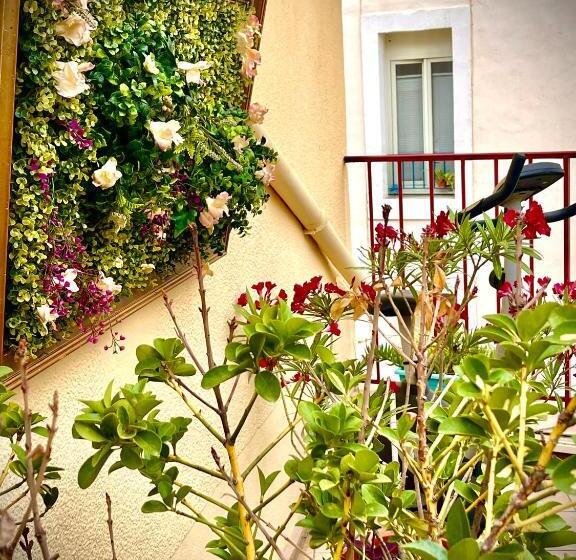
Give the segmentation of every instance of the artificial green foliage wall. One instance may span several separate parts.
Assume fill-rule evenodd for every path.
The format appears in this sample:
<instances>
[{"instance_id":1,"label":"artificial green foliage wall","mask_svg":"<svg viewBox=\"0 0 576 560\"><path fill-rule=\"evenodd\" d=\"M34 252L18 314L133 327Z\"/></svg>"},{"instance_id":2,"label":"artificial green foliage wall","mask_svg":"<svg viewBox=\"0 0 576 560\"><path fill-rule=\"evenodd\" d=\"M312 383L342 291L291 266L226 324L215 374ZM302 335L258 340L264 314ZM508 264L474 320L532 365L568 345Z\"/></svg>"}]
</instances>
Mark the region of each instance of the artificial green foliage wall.
<instances>
[{"instance_id":1,"label":"artificial green foliage wall","mask_svg":"<svg viewBox=\"0 0 576 560\"><path fill-rule=\"evenodd\" d=\"M9 244L9 284L7 294L7 344L12 346L23 336L36 354L79 326L93 342L103 334L102 322L118 298L165 278L191 254L190 224L196 224L205 254L223 252L226 233L231 229L246 233L250 216L261 211L272 174L274 154L254 134L244 110L247 75L243 67L246 52L259 63L259 54L252 48L257 40L257 27L245 3L229 0L77 0L31 0L23 3L20 32ZM168 136L168 148L153 133L155 126L175 121L177 125ZM216 221L206 213L213 205Z\"/></svg>"}]
</instances>

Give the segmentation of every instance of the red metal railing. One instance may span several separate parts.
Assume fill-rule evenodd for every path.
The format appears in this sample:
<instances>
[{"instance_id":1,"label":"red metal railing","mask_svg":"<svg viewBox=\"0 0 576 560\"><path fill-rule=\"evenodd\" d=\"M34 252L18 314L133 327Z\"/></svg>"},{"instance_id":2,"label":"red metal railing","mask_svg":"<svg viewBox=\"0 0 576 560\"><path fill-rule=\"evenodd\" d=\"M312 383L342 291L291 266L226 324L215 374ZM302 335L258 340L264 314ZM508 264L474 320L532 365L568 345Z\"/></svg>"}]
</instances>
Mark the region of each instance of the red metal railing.
<instances>
[{"instance_id":1,"label":"red metal railing","mask_svg":"<svg viewBox=\"0 0 576 560\"><path fill-rule=\"evenodd\" d=\"M512 159L514 152L502 153L399 154L347 156L343 159L346 164L362 164L366 167L368 230L367 238L373 245L375 223L379 220L375 216L379 209L376 201L395 202L395 212L390 219L397 220L400 231L406 231L407 222L422 222L424 217L411 215L416 204L421 208L424 203L428 206L427 218L433 219L440 203L455 210L463 209L475 200L488 195L507 171L507 161ZM576 158L576 151L553 151L549 152L525 152L528 164L540 160L559 162L564 172L563 180L549 188L550 193L544 192L543 197L553 195L553 200L544 204L544 210L548 211L569 206L576 197L572 195L570 165ZM572 255L570 219L562 224L563 232L561 250L561 274L565 283L570 280ZM445 171L447 162L454 173L452 189L448 191L438 189L435 179L435 173L440 163ZM564 398L570 398L570 373L566 368ZM463 265L463 283L467 284L467 263ZM531 271L535 269L534 259L530 257L529 264ZM547 252L544 258L555 257ZM496 306L499 311L499 301L496 297ZM420 164L421 170L416 169L415 164ZM495 208L495 216L501 210ZM484 184L479 186L479 177Z\"/></svg>"}]
</instances>

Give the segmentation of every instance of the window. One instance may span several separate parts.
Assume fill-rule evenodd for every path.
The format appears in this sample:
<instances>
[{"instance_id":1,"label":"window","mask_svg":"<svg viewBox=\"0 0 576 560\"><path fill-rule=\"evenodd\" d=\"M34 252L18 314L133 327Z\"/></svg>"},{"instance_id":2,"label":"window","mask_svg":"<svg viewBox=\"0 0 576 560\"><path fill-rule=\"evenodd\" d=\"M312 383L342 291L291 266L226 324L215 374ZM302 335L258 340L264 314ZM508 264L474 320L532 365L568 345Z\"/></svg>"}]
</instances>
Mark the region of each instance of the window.
<instances>
[{"instance_id":1,"label":"window","mask_svg":"<svg viewBox=\"0 0 576 560\"><path fill-rule=\"evenodd\" d=\"M393 145L395 153L448 153L454 151L453 77L452 60L448 58L430 58L417 60L392 60L390 73L391 79L392 126ZM429 189L427 164L420 162L405 162L403 166L403 184L406 190L415 194ZM435 191L440 192L453 192L454 162L437 161L435 165ZM396 187L396 178L392 176L391 195Z\"/></svg>"}]
</instances>

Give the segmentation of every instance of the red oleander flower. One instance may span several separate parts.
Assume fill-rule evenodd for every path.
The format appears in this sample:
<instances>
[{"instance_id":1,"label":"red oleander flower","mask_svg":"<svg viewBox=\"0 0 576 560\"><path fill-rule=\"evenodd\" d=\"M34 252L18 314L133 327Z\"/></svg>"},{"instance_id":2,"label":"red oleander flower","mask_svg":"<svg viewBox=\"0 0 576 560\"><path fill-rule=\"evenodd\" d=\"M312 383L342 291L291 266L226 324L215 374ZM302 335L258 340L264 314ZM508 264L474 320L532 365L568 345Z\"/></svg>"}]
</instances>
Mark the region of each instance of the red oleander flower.
<instances>
[{"instance_id":1,"label":"red oleander flower","mask_svg":"<svg viewBox=\"0 0 576 560\"><path fill-rule=\"evenodd\" d=\"M436 218L430 225L424 228L423 234L426 236L438 238L442 238L448 233L456 228L456 226L451 220L448 213L445 211L441 211Z\"/></svg>"},{"instance_id":2,"label":"red oleander flower","mask_svg":"<svg viewBox=\"0 0 576 560\"><path fill-rule=\"evenodd\" d=\"M238 298L236 303L241 306L243 307L247 305L248 303L248 297L246 293L242 293Z\"/></svg>"},{"instance_id":3,"label":"red oleander flower","mask_svg":"<svg viewBox=\"0 0 576 560\"><path fill-rule=\"evenodd\" d=\"M369 301L374 302L376 298L376 292L374 288L370 285L364 282L360 282L360 289L362 293L366 296Z\"/></svg>"},{"instance_id":4,"label":"red oleander flower","mask_svg":"<svg viewBox=\"0 0 576 560\"><path fill-rule=\"evenodd\" d=\"M262 369L269 370L267 371L272 371L277 364L278 362L279 361L275 358L270 357L266 357L264 358L260 358L258 362L259 367Z\"/></svg>"},{"instance_id":5,"label":"red oleander flower","mask_svg":"<svg viewBox=\"0 0 576 560\"><path fill-rule=\"evenodd\" d=\"M515 210L509 209L507 209L504 214L503 219L504 222L511 228L515 227L517 223L520 216L520 213Z\"/></svg>"},{"instance_id":6,"label":"red oleander flower","mask_svg":"<svg viewBox=\"0 0 576 560\"><path fill-rule=\"evenodd\" d=\"M278 299L286 301L288 298L288 296L285 290L283 289L281 289L278 294Z\"/></svg>"},{"instance_id":7,"label":"red oleander flower","mask_svg":"<svg viewBox=\"0 0 576 560\"><path fill-rule=\"evenodd\" d=\"M341 331L337 322L335 321L331 321L328 325L326 331L333 335L337 336L341 336Z\"/></svg>"},{"instance_id":8,"label":"red oleander flower","mask_svg":"<svg viewBox=\"0 0 576 560\"><path fill-rule=\"evenodd\" d=\"M346 291L337 286L335 283L326 283L324 287L324 289L326 293L335 294L342 296L346 294Z\"/></svg>"},{"instance_id":9,"label":"red oleander flower","mask_svg":"<svg viewBox=\"0 0 576 560\"><path fill-rule=\"evenodd\" d=\"M398 240L399 234L395 228L384 223L378 223L375 229L375 234L376 242L373 246L373 251L378 252L382 246L386 247L390 241Z\"/></svg>"},{"instance_id":10,"label":"red oleander flower","mask_svg":"<svg viewBox=\"0 0 576 560\"><path fill-rule=\"evenodd\" d=\"M497 292L498 298L501 298L506 297L512 294L513 290L513 288L510 282L504 282L504 283L501 287Z\"/></svg>"},{"instance_id":11,"label":"red oleander flower","mask_svg":"<svg viewBox=\"0 0 576 560\"><path fill-rule=\"evenodd\" d=\"M547 222L541 206L538 202L531 200L528 209L525 214L524 219L524 223L523 234L526 239L534 239L539 235L537 234L548 236L550 235L551 229Z\"/></svg>"},{"instance_id":12,"label":"red oleander flower","mask_svg":"<svg viewBox=\"0 0 576 560\"><path fill-rule=\"evenodd\" d=\"M306 308L306 301L310 295L316 294L321 288L321 276L315 276L301 285L296 283L293 288L294 294L291 306L292 311L298 313L303 313Z\"/></svg>"}]
</instances>

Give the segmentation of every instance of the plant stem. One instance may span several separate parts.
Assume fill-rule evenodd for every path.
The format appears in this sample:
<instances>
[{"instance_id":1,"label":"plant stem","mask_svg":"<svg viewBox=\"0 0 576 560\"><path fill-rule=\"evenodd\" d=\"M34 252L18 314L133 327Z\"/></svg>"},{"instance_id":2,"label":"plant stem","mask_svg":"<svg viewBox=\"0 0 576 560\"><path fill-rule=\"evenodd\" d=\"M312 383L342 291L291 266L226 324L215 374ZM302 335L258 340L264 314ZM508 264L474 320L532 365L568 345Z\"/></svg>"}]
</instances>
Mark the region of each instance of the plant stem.
<instances>
[{"instance_id":1,"label":"plant stem","mask_svg":"<svg viewBox=\"0 0 576 560\"><path fill-rule=\"evenodd\" d=\"M218 479L225 480L225 477L219 472L197 464L191 462L179 456L175 455L167 456L166 462L171 462L178 463Z\"/></svg>"},{"instance_id":2,"label":"plant stem","mask_svg":"<svg viewBox=\"0 0 576 560\"><path fill-rule=\"evenodd\" d=\"M379 291L376 296L374 304L372 323L372 336L366 366L366 372L364 382L361 419L362 417L362 423L358 438L359 443L364 443L366 431L369 409L370 393L372 382L372 374L375 361L375 351L377 346L378 330L378 326L380 314L381 291Z\"/></svg>"},{"instance_id":3,"label":"plant stem","mask_svg":"<svg viewBox=\"0 0 576 560\"><path fill-rule=\"evenodd\" d=\"M107 517L107 522L109 533L112 555L112 560L117 560L117 556L116 554L114 536L113 529L112 508L112 504L111 499L108 493L106 493Z\"/></svg>"},{"instance_id":4,"label":"plant stem","mask_svg":"<svg viewBox=\"0 0 576 560\"><path fill-rule=\"evenodd\" d=\"M242 533L246 542L246 560L255 560L256 556L255 544L248 518L248 513L245 505L240 502L245 499L244 480L237 459L236 449L234 445L227 443L226 448L231 466L232 478L231 482L238 497L238 509L239 521Z\"/></svg>"},{"instance_id":5,"label":"plant stem","mask_svg":"<svg viewBox=\"0 0 576 560\"><path fill-rule=\"evenodd\" d=\"M528 480L512 497L506 509L502 515L492 527L488 536L483 543L481 548L482 552L488 552L494 549L498 541L499 536L504 532L509 525L516 512L525 507L528 500L533 492L537 491L546 477L546 468L550 461L559 439L568 427L574 417L576 410L576 397L572 397L565 409L558 417L557 422L552 430L548 440L541 452L539 459Z\"/></svg>"},{"instance_id":6,"label":"plant stem","mask_svg":"<svg viewBox=\"0 0 576 560\"><path fill-rule=\"evenodd\" d=\"M520 374L520 388L519 411L518 443L518 450L517 455L520 471L523 472L525 449L526 426L527 406L527 390L528 386L527 381L527 368L522 366ZM520 483L524 482L521 478Z\"/></svg>"},{"instance_id":7,"label":"plant stem","mask_svg":"<svg viewBox=\"0 0 576 560\"><path fill-rule=\"evenodd\" d=\"M567 503L563 503L556 506L540 513L530 518L523 520L517 522L509 527L511 531L512 530L518 530L522 528L526 527L532 524L537 523L551 516L570 508L576 506L576 501L572 501Z\"/></svg>"},{"instance_id":8,"label":"plant stem","mask_svg":"<svg viewBox=\"0 0 576 560\"><path fill-rule=\"evenodd\" d=\"M258 397L258 395L255 391L246 407L242 416L234 432L230 437L230 442L235 443L237 438L241 431Z\"/></svg>"},{"instance_id":9,"label":"plant stem","mask_svg":"<svg viewBox=\"0 0 576 560\"><path fill-rule=\"evenodd\" d=\"M27 361L26 342L21 340L19 347L21 359L20 369L21 377L21 386L24 408L24 418L27 466L27 482L30 494L30 502L20 525L12 542L14 549L27 523L28 517L32 511L36 538L42 554L43 560L53 560L59 556L53 557L49 552L45 530L41 522L37 499L44 477L47 465L51 455L53 438L56 431L56 421L58 413L58 396L55 391L51 405L52 415L52 422L48 430L48 435L39 470L35 478L32 455L32 438L31 415L28 396L29 390L26 361Z\"/></svg>"},{"instance_id":10,"label":"plant stem","mask_svg":"<svg viewBox=\"0 0 576 560\"><path fill-rule=\"evenodd\" d=\"M172 380L167 383L175 392L177 392L183 401L192 413L195 418L208 430L213 437L223 445L225 444L225 440L215 428L209 422L189 399L178 384Z\"/></svg>"},{"instance_id":11,"label":"plant stem","mask_svg":"<svg viewBox=\"0 0 576 560\"><path fill-rule=\"evenodd\" d=\"M289 433L294 429L294 427L303 419L299 418L297 420L290 424L269 444L258 455L243 472L242 475L245 479L249 474L268 453Z\"/></svg>"}]
</instances>

